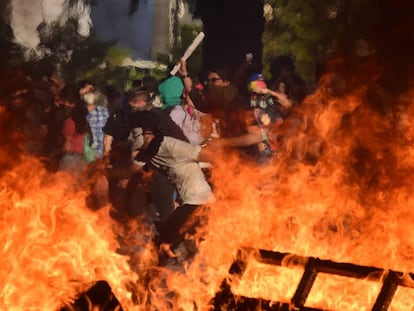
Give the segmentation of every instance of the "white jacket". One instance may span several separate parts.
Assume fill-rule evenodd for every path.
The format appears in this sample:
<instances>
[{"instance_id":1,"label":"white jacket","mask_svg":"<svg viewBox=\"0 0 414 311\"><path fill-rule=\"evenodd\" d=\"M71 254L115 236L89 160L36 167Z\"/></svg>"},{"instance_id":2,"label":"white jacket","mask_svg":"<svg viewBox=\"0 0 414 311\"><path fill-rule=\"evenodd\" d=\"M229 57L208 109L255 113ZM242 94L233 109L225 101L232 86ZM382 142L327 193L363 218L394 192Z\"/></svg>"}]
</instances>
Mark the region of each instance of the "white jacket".
<instances>
[{"instance_id":1,"label":"white jacket","mask_svg":"<svg viewBox=\"0 0 414 311\"><path fill-rule=\"evenodd\" d=\"M150 161L154 166L166 172L170 180L176 188L179 195L184 204L200 205L213 202L215 199L210 186L207 182L198 162L198 157L201 150L200 146L191 144L171 137L166 136L161 143L158 152Z\"/></svg>"}]
</instances>

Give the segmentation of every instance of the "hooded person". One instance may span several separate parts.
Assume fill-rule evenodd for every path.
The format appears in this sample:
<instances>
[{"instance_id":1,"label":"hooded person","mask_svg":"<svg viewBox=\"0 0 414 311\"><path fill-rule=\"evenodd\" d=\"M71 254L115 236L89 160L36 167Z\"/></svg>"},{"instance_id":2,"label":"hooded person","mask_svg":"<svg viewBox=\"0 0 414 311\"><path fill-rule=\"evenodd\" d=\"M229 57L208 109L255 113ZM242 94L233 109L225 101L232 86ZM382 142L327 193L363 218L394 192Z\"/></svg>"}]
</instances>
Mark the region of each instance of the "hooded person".
<instances>
[{"instance_id":1,"label":"hooded person","mask_svg":"<svg viewBox=\"0 0 414 311\"><path fill-rule=\"evenodd\" d=\"M180 77L172 76L160 84L158 89L163 103L162 109L168 112L170 117L182 130L184 134L191 144L197 145L201 143L201 136L200 132L201 128L199 111L195 109L190 98L184 91L184 85Z\"/></svg>"},{"instance_id":2,"label":"hooded person","mask_svg":"<svg viewBox=\"0 0 414 311\"><path fill-rule=\"evenodd\" d=\"M176 76L172 76L163 81L158 87L159 93L160 93L163 104L162 108L168 110L181 103L181 99L183 92L184 88L184 84L180 78Z\"/></svg>"}]
</instances>

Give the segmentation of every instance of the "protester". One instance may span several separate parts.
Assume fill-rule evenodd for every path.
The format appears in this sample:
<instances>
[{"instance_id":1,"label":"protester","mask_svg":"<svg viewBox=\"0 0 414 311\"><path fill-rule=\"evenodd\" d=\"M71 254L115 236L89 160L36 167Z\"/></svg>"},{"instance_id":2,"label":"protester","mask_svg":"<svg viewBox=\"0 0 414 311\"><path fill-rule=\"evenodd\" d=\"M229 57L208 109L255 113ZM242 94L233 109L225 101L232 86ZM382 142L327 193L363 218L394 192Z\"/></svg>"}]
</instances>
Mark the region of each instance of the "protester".
<instances>
[{"instance_id":1,"label":"protester","mask_svg":"<svg viewBox=\"0 0 414 311\"><path fill-rule=\"evenodd\" d=\"M206 85L195 83L189 74L186 62L182 59L178 75L169 77L159 84L155 77L148 75L135 82L136 86L130 89L120 105L120 93L114 92L111 115L105 106L107 101L102 100L99 92L92 81L82 81L76 86L68 84L57 94L51 93L55 101L46 115L47 133L44 155L58 160L59 168L78 176L88 167L88 182L93 185L91 193L99 198L97 206L101 207L109 201L112 205L111 215L123 224L132 218L144 216L143 220L154 225L159 235L160 248L171 256L182 245L186 235L192 235L198 225L196 214L215 199L199 160L204 160L205 150L219 151L224 148L238 151L243 158L262 163L272 158L275 151L268 135L269 129L283 119L283 112L289 110L294 102L290 97L292 85L288 75L280 74L276 89L269 89L262 74L256 73L248 80L244 77L252 68L246 59L236 80L225 66L210 69L207 73ZM210 116L213 120L207 139L201 134L204 114ZM95 147L95 156L103 159L88 166L85 156L90 147ZM21 97L19 93L14 104L19 105ZM242 80L246 85L241 85Z\"/></svg>"},{"instance_id":2,"label":"protester","mask_svg":"<svg viewBox=\"0 0 414 311\"><path fill-rule=\"evenodd\" d=\"M92 91L92 90L85 93L81 96L82 100L87 104L88 113L87 118L88 123L92 132L93 140L93 147L96 153L96 158L101 158L104 154L104 134L103 129L106 123L109 116L109 113L107 108L98 104L99 99L104 96L98 91Z\"/></svg>"},{"instance_id":3,"label":"protester","mask_svg":"<svg viewBox=\"0 0 414 311\"><path fill-rule=\"evenodd\" d=\"M151 75L147 75L142 78L142 85L146 90L149 94L151 103L153 107L160 108L162 107L162 104L160 96L158 89L159 84L157 79L153 76Z\"/></svg>"},{"instance_id":4,"label":"protester","mask_svg":"<svg viewBox=\"0 0 414 311\"><path fill-rule=\"evenodd\" d=\"M137 87L128 91L127 96L128 104L124 106L122 110L112 115L109 119L104 129L105 135L105 149L110 159L110 167L108 170L109 190L110 200L125 217L130 217L142 210L142 205L146 205L150 203L154 210L155 217L157 222L162 222L174 211L174 188L166 177L156 171L152 174L149 184L149 200L144 196L138 186L142 183L140 176L136 176L134 171L131 166L131 151L128 141L128 137L130 130L130 121L140 115L143 111L147 111L156 118L161 125L164 132L178 139L187 140L181 129L175 124L164 110L152 106L150 96L145 87ZM140 202L135 198L140 197Z\"/></svg>"},{"instance_id":5,"label":"protester","mask_svg":"<svg viewBox=\"0 0 414 311\"><path fill-rule=\"evenodd\" d=\"M132 130L130 136L131 145L132 149L139 152L135 160L136 166L141 167L145 165L154 167L168 177L177 190L181 204L168 218L159 230L159 240L163 249L168 250L170 246L172 251L175 249L184 241L186 234L191 234L195 228L192 227L182 230L187 221L196 213L200 206L214 201L214 196L208 183L205 178L204 174L199 165L198 161L201 150L201 146L196 146L169 136L163 136L160 125L153 115L147 112L144 112L131 123Z\"/></svg>"},{"instance_id":6,"label":"protester","mask_svg":"<svg viewBox=\"0 0 414 311\"><path fill-rule=\"evenodd\" d=\"M159 85L159 90L163 104L162 108L166 111L174 122L179 126L190 143L197 145L202 142L200 131L201 126L200 121L200 114L194 107L190 99L184 91L184 85L181 78L174 76L167 79Z\"/></svg>"},{"instance_id":7,"label":"protester","mask_svg":"<svg viewBox=\"0 0 414 311\"><path fill-rule=\"evenodd\" d=\"M72 107L72 110L68 118L63 121L62 134L64 139L63 150L64 153L59 166L60 170L68 171L78 177L83 173L86 167L86 162L84 156L84 148L86 136L88 133L91 137L90 129L88 125L87 118L88 111L86 105L79 99L79 95L76 91L76 88L66 85L59 95L66 106Z\"/></svg>"},{"instance_id":8,"label":"protester","mask_svg":"<svg viewBox=\"0 0 414 311\"><path fill-rule=\"evenodd\" d=\"M167 135L183 141L189 142L182 130L169 116L166 110L154 107L151 101L150 96L145 87L132 89L128 93L128 98L130 106L133 107L134 111L130 117L130 122L134 122L134 125L142 119L141 114L150 115L159 125L163 135ZM151 170L152 174L149 180L149 191L150 203L155 211L156 217L155 221L157 225L162 224L174 210L175 206L174 194L175 190L173 186L166 176L157 170Z\"/></svg>"},{"instance_id":9,"label":"protester","mask_svg":"<svg viewBox=\"0 0 414 311\"><path fill-rule=\"evenodd\" d=\"M53 171L57 171L60 160L63 154L63 144L62 129L64 120L69 116L74 106L73 102L75 102L79 99L75 98L69 101L61 99L61 96L66 97L73 96L68 94L74 94L76 90L75 86L70 84L63 86L61 90L58 86L58 83L52 80L50 90L53 97L53 104L45 110L43 116L43 123L46 129L43 155L48 159L46 165L49 170Z\"/></svg>"},{"instance_id":10,"label":"protester","mask_svg":"<svg viewBox=\"0 0 414 311\"><path fill-rule=\"evenodd\" d=\"M268 82L270 89L280 92L282 87L285 93L290 99L294 105L300 104L305 97L307 92L305 83L303 79L296 73L294 60L290 56L282 55L277 57L270 62L269 68L271 76Z\"/></svg>"},{"instance_id":11,"label":"protester","mask_svg":"<svg viewBox=\"0 0 414 311\"><path fill-rule=\"evenodd\" d=\"M122 106L122 95L120 91L115 87L110 85L106 85L104 89L104 94L106 98L107 106L109 114L111 115L111 114L120 110Z\"/></svg>"},{"instance_id":12,"label":"protester","mask_svg":"<svg viewBox=\"0 0 414 311\"><path fill-rule=\"evenodd\" d=\"M128 137L130 130L129 120L133 109L130 104L127 102L122 104L120 109L112 113L109 117L103 129L104 135L104 149L105 159L108 164L106 173L108 188L108 194L109 200L113 207L114 212L112 216L116 219L121 221L130 217L130 214L127 202L126 186L127 182L133 174L130 164L131 156L131 151L128 141Z\"/></svg>"},{"instance_id":13,"label":"protester","mask_svg":"<svg viewBox=\"0 0 414 311\"><path fill-rule=\"evenodd\" d=\"M206 88L203 92L202 102L194 102L195 105L201 107L203 111L211 114L217 129L217 133L218 139L210 140L209 144L213 144L217 150L224 148L230 148L238 150L240 154L248 159L258 160L260 155L259 150L259 146L264 140L263 129L255 123L255 118L250 108L250 103L249 98L242 96L238 93L238 88L231 83L231 77L229 71L225 67L214 69L208 71Z\"/></svg>"}]
</instances>

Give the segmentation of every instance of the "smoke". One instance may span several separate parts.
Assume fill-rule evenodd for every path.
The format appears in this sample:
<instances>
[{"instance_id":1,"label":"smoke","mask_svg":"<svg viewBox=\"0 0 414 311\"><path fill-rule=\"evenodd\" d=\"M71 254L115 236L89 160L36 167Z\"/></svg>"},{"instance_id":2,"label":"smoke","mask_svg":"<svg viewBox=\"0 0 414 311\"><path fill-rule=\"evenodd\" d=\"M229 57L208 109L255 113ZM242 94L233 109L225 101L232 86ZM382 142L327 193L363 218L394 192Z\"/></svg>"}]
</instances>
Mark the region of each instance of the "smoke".
<instances>
[{"instance_id":1,"label":"smoke","mask_svg":"<svg viewBox=\"0 0 414 311\"><path fill-rule=\"evenodd\" d=\"M161 18L155 22L154 17L156 10L155 6L157 1L139 1L139 5L133 13L129 15L130 7L130 0L100 0L97 4L93 6L92 15L93 24L98 38L103 41L107 41L116 40L120 46L131 51L133 57L146 60L151 59L151 46L156 37L160 35L154 30L154 25L163 25L164 20ZM161 0L161 6L165 6L167 1Z\"/></svg>"},{"instance_id":2,"label":"smoke","mask_svg":"<svg viewBox=\"0 0 414 311\"><path fill-rule=\"evenodd\" d=\"M70 17L78 20L78 31L81 36L88 36L91 26L90 7L81 1L77 1L74 5L69 5L67 0L34 0L30 1L24 0L11 0L11 7L10 24L13 31L15 42L31 51L35 51L39 57L41 53L38 47L40 40L39 34L37 31L38 26L44 22L48 27L56 22L60 25L64 25Z\"/></svg>"}]
</instances>

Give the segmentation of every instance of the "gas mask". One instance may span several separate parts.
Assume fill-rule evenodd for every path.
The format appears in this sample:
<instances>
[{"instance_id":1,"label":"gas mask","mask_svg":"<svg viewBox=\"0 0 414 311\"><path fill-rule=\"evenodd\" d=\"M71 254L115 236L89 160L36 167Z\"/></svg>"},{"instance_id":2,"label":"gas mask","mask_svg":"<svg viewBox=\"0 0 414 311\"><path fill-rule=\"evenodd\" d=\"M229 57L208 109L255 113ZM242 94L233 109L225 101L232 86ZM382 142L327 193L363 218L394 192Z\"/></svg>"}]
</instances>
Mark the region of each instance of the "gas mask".
<instances>
[{"instance_id":1,"label":"gas mask","mask_svg":"<svg viewBox=\"0 0 414 311\"><path fill-rule=\"evenodd\" d=\"M128 140L129 141L131 145L131 149L134 151L139 150L144 145L144 141L143 130L141 127L138 127L131 130L129 135Z\"/></svg>"}]
</instances>

